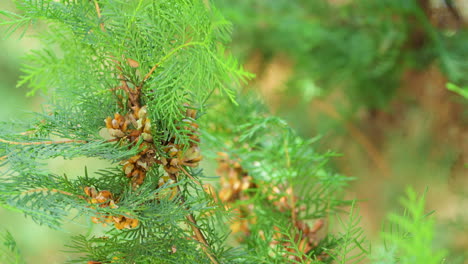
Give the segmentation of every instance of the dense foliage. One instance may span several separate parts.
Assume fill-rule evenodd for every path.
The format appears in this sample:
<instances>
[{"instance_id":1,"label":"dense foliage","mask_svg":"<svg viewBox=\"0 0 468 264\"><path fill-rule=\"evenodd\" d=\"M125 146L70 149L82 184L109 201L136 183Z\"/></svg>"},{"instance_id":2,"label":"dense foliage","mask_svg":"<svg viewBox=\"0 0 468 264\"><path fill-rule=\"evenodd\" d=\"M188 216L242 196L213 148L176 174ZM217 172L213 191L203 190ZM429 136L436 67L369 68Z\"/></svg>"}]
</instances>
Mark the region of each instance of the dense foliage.
<instances>
[{"instance_id":1,"label":"dense foliage","mask_svg":"<svg viewBox=\"0 0 468 264\"><path fill-rule=\"evenodd\" d=\"M275 57L285 55L293 62L294 74L290 77L289 90L301 90L301 94L325 94L334 89L343 89L354 110L363 107L372 109L385 107L393 97L400 83L403 72L407 69L421 69L437 63L453 83L467 85L466 71L468 66L463 59L468 53L466 46L462 44L467 38L467 32L461 25L461 17L453 14L448 10L440 11L433 5L438 1L418 0L381 0L342 1L346 4L334 4L335 1L323 0L308 1L300 0L282 0L272 1L244 0L240 1L216 0L217 5L235 25L234 36L234 48L237 53L246 59L256 53L261 53L263 60L267 62ZM312 90L321 88L321 93Z\"/></svg>"},{"instance_id":2,"label":"dense foliage","mask_svg":"<svg viewBox=\"0 0 468 264\"><path fill-rule=\"evenodd\" d=\"M198 0L158 1L150 0L127 1L115 0L17 0L18 13L2 11L0 20L8 36L19 30L25 33L28 26L40 24L45 27L39 34L44 48L30 52L26 57L20 85L29 87L32 93L42 92L49 100L42 112L15 123L2 122L0 129L0 160L2 167L0 182L0 205L23 213L40 224L59 229L65 221L85 220L104 226L103 230L92 229L74 236L69 263L357 263L369 257L370 248L361 228L357 203L343 199L343 190L351 179L333 172L326 165L334 152L320 153L312 147L317 138L307 140L300 137L282 119L269 115L253 94L236 96L236 87L251 77L223 47L228 43L231 25L210 2ZM430 220L422 229L402 217L392 216L391 221L408 231L429 239L413 245L392 236L388 240L396 246L385 256L391 264L416 249L426 253L433 229ZM47 169L44 163L57 157L68 159L88 157L104 160L108 165L93 173L86 168L71 175L60 175ZM0 259L22 264L18 248L7 231L3 237L6 252ZM417 219L422 221L424 206L410 191L408 201L404 204ZM400 255L392 255L398 249Z\"/></svg>"}]
</instances>

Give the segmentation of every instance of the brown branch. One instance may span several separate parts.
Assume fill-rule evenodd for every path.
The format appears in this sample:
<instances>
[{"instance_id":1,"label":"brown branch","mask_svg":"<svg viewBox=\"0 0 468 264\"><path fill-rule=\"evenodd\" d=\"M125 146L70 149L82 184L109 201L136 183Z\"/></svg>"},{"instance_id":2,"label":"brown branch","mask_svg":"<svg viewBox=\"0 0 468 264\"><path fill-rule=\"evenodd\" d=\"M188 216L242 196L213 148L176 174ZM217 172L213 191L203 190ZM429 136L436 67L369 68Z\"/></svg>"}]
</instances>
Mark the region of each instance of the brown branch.
<instances>
[{"instance_id":1,"label":"brown branch","mask_svg":"<svg viewBox=\"0 0 468 264\"><path fill-rule=\"evenodd\" d=\"M151 68L151 69L145 76L142 82L142 84L148 79L149 79L152 74L156 69L159 65L157 64L155 65Z\"/></svg>"},{"instance_id":2,"label":"brown branch","mask_svg":"<svg viewBox=\"0 0 468 264\"><path fill-rule=\"evenodd\" d=\"M210 251L209 245L203 234L199 228L198 229L197 223L193 215L194 214L189 213L186 217L189 222L191 222L191 227L195 235L197 240L203 244L203 249L205 253L211 261L214 264L219 264L218 260L215 257Z\"/></svg>"},{"instance_id":3,"label":"brown branch","mask_svg":"<svg viewBox=\"0 0 468 264\"><path fill-rule=\"evenodd\" d=\"M291 186L288 187L291 189L290 199L291 201L291 215L293 224L295 225L297 220L296 208L295 204L296 202L296 198L294 194L294 191L291 184ZM290 168L291 164L290 156L289 154L287 141L286 140L285 149L286 165L288 169Z\"/></svg>"},{"instance_id":4,"label":"brown branch","mask_svg":"<svg viewBox=\"0 0 468 264\"><path fill-rule=\"evenodd\" d=\"M140 107L141 106L140 97L141 91L141 87L139 86L135 86L135 89L132 89L128 86L127 79L123 78L123 73L120 67L117 64L117 68L121 73L119 77L120 81L122 85L118 87L122 89L127 93L128 97L128 103L130 108L134 106Z\"/></svg>"},{"instance_id":5,"label":"brown branch","mask_svg":"<svg viewBox=\"0 0 468 264\"><path fill-rule=\"evenodd\" d=\"M296 206L296 197L294 195L293 190L291 193L291 214L293 215L291 215L293 223L293 225L295 225L297 221L297 217ZM290 187L291 189L293 188L291 187Z\"/></svg>"},{"instance_id":6,"label":"brown branch","mask_svg":"<svg viewBox=\"0 0 468 264\"><path fill-rule=\"evenodd\" d=\"M117 88L119 88L123 89L123 90L128 93L126 94L131 94L131 89L128 85L127 80L123 78L123 76L120 78L119 79L122 85ZM123 73L120 74L123 75Z\"/></svg>"},{"instance_id":7,"label":"brown branch","mask_svg":"<svg viewBox=\"0 0 468 264\"><path fill-rule=\"evenodd\" d=\"M97 0L94 0L95 8L99 19L103 18L102 17L100 8L98 3ZM100 25L101 30L104 31L105 31L104 25L105 24L101 22Z\"/></svg>"},{"instance_id":8,"label":"brown branch","mask_svg":"<svg viewBox=\"0 0 468 264\"><path fill-rule=\"evenodd\" d=\"M123 85L115 88L110 89L118 99L120 97L116 95L115 90L119 89L123 89L127 94L129 98L130 103L129 107L136 106L140 107L140 97L139 88L141 87L137 87L136 91L134 93L131 88L128 87L127 80L123 78L123 72L121 67L120 66L120 62L117 60L113 58L115 58L111 53L112 60L116 65L117 70L120 72L119 78L122 84ZM99 19L103 18L102 17L101 10L97 0L94 0L95 8ZM100 22L100 27L103 32L105 31L104 23ZM119 99L118 101L118 105L123 109L123 105Z\"/></svg>"},{"instance_id":9,"label":"brown branch","mask_svg":"<svg viewBox=\"0 0 468 264\"><path fill-rule=\"evenodd\" d=\"M56 144L75 143L88 143L88 141L80 140L72 140L58 141L54 141L34 142L20 142L8 141L0 138L0 142L1 142L13 145L33 145L52 144ZM114 139L107 140L104 142L112 142L117 141L120 139L116 138ZM0 161L4 160L9 157L7 156L9 155L5 155L0 157Z\"/></svg>"},{"instance_id":10,"label":"brown branch","mask_svg":"<svg viewBox=\"0 0 468 264\"><path fill-rule=\"evenodd\" d=\"M82 140L71 140L55 141L51 141L33 142L18 142L5 140L0 138L0 142L5 143L12 145L34 145L53 144L57 144L76 143L88 143L88 141Z\"/></svg>"},{"instance_id":11,"label":"brown branch","mask_svg":"<svg viewBox=\"0 0 468 264\"><path fill-rule=\"evenodd\" d=\"M193 181L199 185L201 187L203 187L202 184L189 173L181 166L178 166L178 168L182 170L183 173Z\"/></svg>"},{"instance_id":12,"label":"brown branch","mask_svg":"<svg viewBox=\"0 0 468 264\"><path fill-rule=\"evenodd\" d=\"M191 212L186 215L186 218L190 224L189 224L191 227L197 241L202 244L202 248L204 252L213 264L220 264L220 263L212 253L209 245L205 237L198 226L198 225L194 216ZM173 183L177 183L177 178L176 174L169 174L170 178L175 182ZM184 206L185 207L186 205L184 197L181 195L180 197L181 201ZM178 185L177 188L178 193L181 193L180 187ZM184 208L188 211L188 208Z\"/></svg>"},{"instance_id":13,"label":"brown branch","mask_svg":"<svg viewBox=\"0 0 468 264\"><path fill-rule=\"evenodd\" d=\"M38 188L39 189L34 189L21 192L21 194L24 194L38 192L53 192L63 194L69 196L75 196L82 199L85 199L85 197L81 196L78 195L78 196L68 192L56 189Z\"/></svg>"},{"instance_id":14,"label":"brown branch","mask_svg":"<svg viewBox=\"0 0 468 264\"><path fill-rule=\"evenodd\" d=\"M59 144L76 143L80 143L84 144L89 143L89 141L83 140L69 140L55 141L51 141L31 142L21 142L11 141L5 140L0 138L0 142L5 143L12 145L34 145L53 144ZM104 141L107 142L112 142L120 140L117 138L113 139L111 139ZM4 158L7 156L2 156L4 157L0 157L0 158Z\"/></svg>"},{"instance_id":15,"label":"brown branch","mask_svg":"<svg viewBox=\"0 0 468 264\"><path fill-rule=\"evenodd\" d=\"M19 133L21 135L28 135L32 134L36 132L36 130L32 130L28 131Z\"/></svg>"}]
</instances>

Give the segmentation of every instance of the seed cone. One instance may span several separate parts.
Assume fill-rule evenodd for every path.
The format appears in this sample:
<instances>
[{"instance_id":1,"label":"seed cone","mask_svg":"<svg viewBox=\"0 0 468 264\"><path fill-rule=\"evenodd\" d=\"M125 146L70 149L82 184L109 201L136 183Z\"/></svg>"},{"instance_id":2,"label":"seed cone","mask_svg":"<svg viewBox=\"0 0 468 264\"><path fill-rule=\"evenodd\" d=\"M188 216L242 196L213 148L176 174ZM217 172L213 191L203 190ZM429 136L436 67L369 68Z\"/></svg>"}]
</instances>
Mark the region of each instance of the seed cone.
<instances>
[{"instance_id":1,"label":"seed cone","mask_svg":"<svg viewBox=\"0 0 468 264\"><path fill-rule=\"evenodd\" d=\"M87 202L91 204L97 205L101 208L105 208L108 207L112 209L119 208L115 201L113 195L110 191L106 190L98 191L93 187L85 187L84 190L85 194L89 197ZM109 223L114 223L114 226L118 229L131 229L137 227L139 223L138 219L135 219L124 216L123 215L115 216L109 214L105 214L97 213L97 216L91 218L94 223L101 223L105 226Z\"/></svg>"},{"instance_id":2,"label":"seed cone","mask_svg":"<svg viewBox=\"0 0 468 264\"><path fill-rule=\"evenodd\" d=\"M270 243L271 248L281 246L283 250L290 253L284 256L296 262L305 261L307 257L301 257L317 247L320 241L319 232L323 227L325 223L323 219L317 219L312 228L306 221L297 219L298 212L307 208L295 208L295 201L298 199L294 195L292 187L288 187L284 185L274 186L265 182L255 181L242 167L239 161L232 160L227 153L219 153L217 174L221 176L220 182L221 188L218 194L220 199L225 205L229 209L236 213L238 217L234 219L231 225L232 232L241 234L237 238L240 242L251 233L251 226L255 224L256 220L254 204L243 202L238 203L238 201L246 201L250 199L253 192L249 191L258 188L257 184L267 187L261 189L270 192L266 194L267 200L275 210L282 213L291 214L291 219L294 229L294 241L297 246L293 246L287 239L281 231L279 227L273 226L275 233ZM324 259L328 257L325 253L315 257L318 259ZM262 230L259 236L266 240ZM216 200L216 195L213 196Z\"/></svg>"},{"instance_id":3,"label":"seed cone","mask_svg":"<svg viewBox=\"0 0 468 264\"><path fill-rule=\"evenodd\" d=\"M106 126L110 135L115 138L124 139L132 146L135 146L142 138L142 142L139 147L140 152L136 155L128 159L121 162L122 167L125 175L132 180L132 185L136 188L142 184L151 165L156 162L155 157L156 152L153 143L154 139L151 133L151 122L147 115L147 106L140 107L133 107L127 115L123 116L118 113L114 114L114 118L108 117L105 120Z\"/></svg>"}]
</instances>

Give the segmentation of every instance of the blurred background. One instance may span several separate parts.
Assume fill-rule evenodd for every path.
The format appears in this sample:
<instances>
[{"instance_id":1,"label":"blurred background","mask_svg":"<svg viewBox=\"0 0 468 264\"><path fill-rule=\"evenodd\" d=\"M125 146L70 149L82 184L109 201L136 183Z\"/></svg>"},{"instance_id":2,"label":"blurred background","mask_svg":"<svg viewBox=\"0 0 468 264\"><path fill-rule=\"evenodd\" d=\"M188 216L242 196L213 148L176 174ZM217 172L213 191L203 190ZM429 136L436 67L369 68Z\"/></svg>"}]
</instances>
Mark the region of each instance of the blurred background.
<instances>
[{"instance_id":1,"label":"blurred background","mask_svg":"<svg viewBox=\"0 0 468 264\"><path fill-rule=\"evenodd\" d=\"M451 251L446 263L468 263L468 118L468 100L446 88L447 82L463 87L468 85L468 1L462 0L213 0L214 4L233 24L232 51L257 77L246 86L244 92L257 91L274 114L281 116L304 137L323 136L318 143L322 151L331 150L343 154L330 164L340 173L356 178L349 189L348 198L360 199L362 224L371 240L377 242L382 223L387 213L392 211L401 212L398 200L404 192L406 186L411 185L421 193L427 188L428 211L436 210L437 234L434 243ZM40 45L34 39L14 36L0 42L0 96L5 99L0 106L1 121L15 120L28 111L39 110L43 100L39 97L25 97L25 89L15 87L20 74L21 56ZM20 214L0 209L1 227L9 230L15 237L28 263L63 263L65 257L63 252L69 234L37 226ZM58 160L51 165L58 174L75 170L74 164ZM10 1L1 1L0 9L12 9Z\"/></svg>"}]
</instances>

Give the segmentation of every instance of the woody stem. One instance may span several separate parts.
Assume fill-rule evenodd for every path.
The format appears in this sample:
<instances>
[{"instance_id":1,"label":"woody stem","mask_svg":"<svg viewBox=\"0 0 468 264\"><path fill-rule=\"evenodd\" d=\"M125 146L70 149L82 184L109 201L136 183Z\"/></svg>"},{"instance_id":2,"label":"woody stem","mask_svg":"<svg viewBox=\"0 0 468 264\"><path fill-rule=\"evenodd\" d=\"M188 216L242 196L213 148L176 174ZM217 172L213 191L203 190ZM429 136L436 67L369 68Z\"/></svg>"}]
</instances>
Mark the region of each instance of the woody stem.
<instances>
[{"instance_id":1,"label":"woody stem","mask_svg":"<svg viewBox=\"0 0 468 264\"><path fill-rule=\"evenodd\" d=\"M30 142L21 142L11 141L3 139L0 138L0 142L5 143L12 145L34 145L53 144L60 144L75 143L79 143L84 144L89 143L89 141L83 140L70 140L54 141L50 141ZM109 139L111 140L106 140L106 142L112 142L120 140L118 139Z\"/></svg>"},{"instance_id":2,"label":"woody stem","mask_svg":"<svg viewBox=\"0 0 468 264\"><path fill-rule=\"evenodd\" d=\"M101 19L102 15L101 17L101 12L100 7L97 1L98 0L94 0L94 3L96 11L97 14L99 19ZM100 27L102 31L105 31L104 24L105 23L100 23Z\"/></svg>"},{"instance_id":3,"label":"woody stem","mask_svg":"<svg viewBox=\"0 0 468 264\"><path fill-rule=\"evenodd\" d=\"M194 216L192 213L187 213L186 218L190 225L195 236L196 240L202 244L202 248L204 252L213 264L220 264L220 263L212 253L209 245L204 235L198 226L198 225ZM187 211L189 209L186 205L184 197L181 194L180 198L182 203ZM176 183L177 183L177 175L175 174L169 174L170 178ZM181 193L181 189L178 185L177 188L178 193Z\"/></svg>"},{"instance_id":4,"label":"woody stem","mask_svg":"<svg viewBox=\"0 0 468 264\"><path fill-rule=\"evenodd\" d=\"M201 183L196 179L181 166L177 167L181 170L182 170L182 172L194 182L200 186L201 187L203 187Z\"/></svg>"},{"instance_id":5,"label":"woody stem","mask_svg":"<svg viewBox=\"0 0 468 264\"><path fill-rule=\"evenodd\" d=\"M82 140L71 140L55 141L51 141L33 142L18 142L6 140L0 138L0 142L9 144L14 145L33 145L52 144L56 144L75 143L88 143L88 141Z\"/></svg>"}]
</instances>

